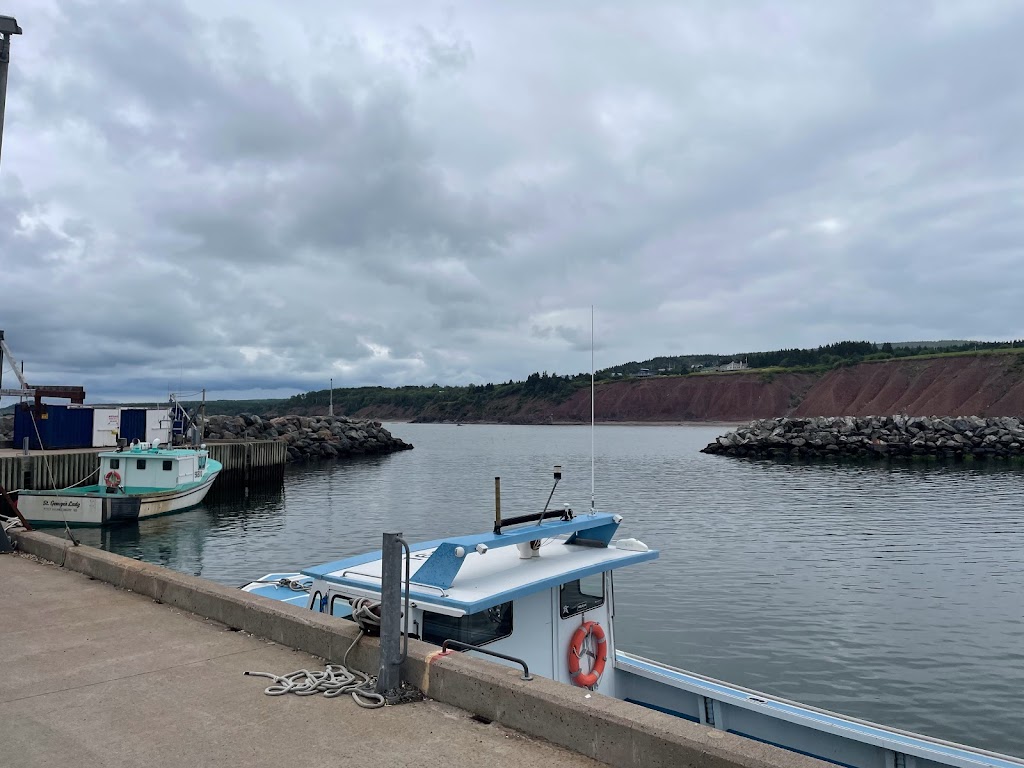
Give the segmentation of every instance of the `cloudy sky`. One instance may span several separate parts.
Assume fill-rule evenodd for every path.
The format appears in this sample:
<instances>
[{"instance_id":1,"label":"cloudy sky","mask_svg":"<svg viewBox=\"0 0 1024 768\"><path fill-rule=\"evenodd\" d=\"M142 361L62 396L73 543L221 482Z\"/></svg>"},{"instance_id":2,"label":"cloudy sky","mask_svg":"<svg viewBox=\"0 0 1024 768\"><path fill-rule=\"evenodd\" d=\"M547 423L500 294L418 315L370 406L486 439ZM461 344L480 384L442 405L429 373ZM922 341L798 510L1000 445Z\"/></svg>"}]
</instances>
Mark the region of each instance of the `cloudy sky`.
<instances>
[{"instance_id":1,"label":"cloudy sky","mask_svg":"<svg viewBox=\"0 0 1024 768\"><path fill-rule=\"evenodd\" d=\"M518 379L535 370L578 372L590 367L590 306L596 306L597 367L663 354L746 351L854 340L1023 337L1024 75L1018 48L1024 36L1024 5L1016 0L601 2L466 3L230 0L3 0L0 12L16 16L26 33L13 41L0 181L0 322L32 381L86 385L92 400L161 399L170 389L207 387L215 397L278 395L335 385L461 383Z\"/></svg>"}]
</instances>

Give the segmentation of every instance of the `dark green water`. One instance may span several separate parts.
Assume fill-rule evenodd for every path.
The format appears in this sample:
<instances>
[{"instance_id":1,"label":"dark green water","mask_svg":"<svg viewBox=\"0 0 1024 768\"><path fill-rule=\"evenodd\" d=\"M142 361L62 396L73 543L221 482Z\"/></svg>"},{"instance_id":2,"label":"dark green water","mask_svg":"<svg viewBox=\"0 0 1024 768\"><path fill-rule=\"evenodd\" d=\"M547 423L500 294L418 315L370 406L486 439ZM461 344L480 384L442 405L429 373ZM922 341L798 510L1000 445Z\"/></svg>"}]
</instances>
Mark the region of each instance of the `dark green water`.
<instances>
[{"instance_id":1,"label":"dark green water","mask_svg":"<svg viewBox=\"0 0 1024 768\"><path fill-rule=\"evenodd\" d=\"M998 751L1024 755L1018 696L1024 684L1024 471L1018 466L776 465L705 456L697 450L724 430L700 427L599 427L597 431L597 507L625 515L622 531L662 550L658 561L616 574L619 647L691 670L833 710ZM235 586L271 571L293 569L379 547L381 531L395 528L415 540L488 529L493 518L493 476L502 475L504 515L540 511L550 489L552 464L562 463L566 475L553 501L585 510L590 498L590 429L585 427L468 426L395 424L391 432L417 446L414 451L374 459L290 470L281 492L205 507L121 529L81 531L84 542Z\"/></svg>"}]
</instances>

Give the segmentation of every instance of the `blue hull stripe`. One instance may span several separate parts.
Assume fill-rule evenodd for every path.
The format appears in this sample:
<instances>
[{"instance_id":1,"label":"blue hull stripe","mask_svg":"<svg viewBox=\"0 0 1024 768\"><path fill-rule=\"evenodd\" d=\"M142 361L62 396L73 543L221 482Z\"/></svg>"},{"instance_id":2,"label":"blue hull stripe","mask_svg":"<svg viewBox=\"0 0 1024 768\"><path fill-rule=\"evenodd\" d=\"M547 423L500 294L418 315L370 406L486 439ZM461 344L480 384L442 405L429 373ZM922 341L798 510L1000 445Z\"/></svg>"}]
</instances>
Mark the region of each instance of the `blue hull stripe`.
<instances>
[{"instance_id":1,"label":"blue hull stripe","mask_svg":"<svg viewBox=\"0 0 1024 768\"><path fill-rule=\"evenodd\" d=\"M644 702L626 697L625 701L649 709L657 711L699 724L700 719L679 711Z\"/></svg>"}]
</instances>

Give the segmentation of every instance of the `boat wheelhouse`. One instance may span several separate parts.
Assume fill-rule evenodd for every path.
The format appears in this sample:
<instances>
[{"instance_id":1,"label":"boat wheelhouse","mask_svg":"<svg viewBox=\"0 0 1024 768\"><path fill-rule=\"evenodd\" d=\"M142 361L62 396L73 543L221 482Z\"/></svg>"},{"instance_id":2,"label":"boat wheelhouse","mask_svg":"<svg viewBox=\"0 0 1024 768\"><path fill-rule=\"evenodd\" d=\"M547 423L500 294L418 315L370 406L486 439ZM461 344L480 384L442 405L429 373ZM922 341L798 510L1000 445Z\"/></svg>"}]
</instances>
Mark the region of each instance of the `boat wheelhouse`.
<instances>
[{"instance_id":1,"label":"boat wheelhouse","mask_svg":"<svg viewBox=\"0 0 1024 768\"><path fill-rule=\"evenodd\" d=\"M408 564L409 635L436 644L469 645L468 653L491 659L491 652L522 659L530 671L570 685L586 687L631 703L852 768L980 768L1023 768L1024 760L907 732L811 707L686 671L619 650L616 643L614 574L618 569L655 560L659 553L633 538L616 538L622 516L595 512L574 517L568 508L554 520L542 515L516 519L521 525L497 524L491 533L449 537L412 546ZM273 573L243 587L246 591L345 619L352 616L352 603L361 599L380 600L383 562L379 551L286 573Z\"/></svg>"}]
</instances>

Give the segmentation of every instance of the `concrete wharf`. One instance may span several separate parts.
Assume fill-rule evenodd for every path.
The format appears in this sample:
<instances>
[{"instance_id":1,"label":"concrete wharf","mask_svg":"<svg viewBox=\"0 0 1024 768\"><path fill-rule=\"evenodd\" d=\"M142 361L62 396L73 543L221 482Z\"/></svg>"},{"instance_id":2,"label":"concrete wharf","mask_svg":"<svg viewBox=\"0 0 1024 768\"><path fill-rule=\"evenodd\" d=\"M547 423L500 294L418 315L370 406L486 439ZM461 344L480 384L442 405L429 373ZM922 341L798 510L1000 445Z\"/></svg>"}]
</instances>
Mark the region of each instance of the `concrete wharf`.
<instances>
[{"instance_id":1,"label":"concrete wharf","mask_svg":"<svg viewBox=\"0 0 1024 768\"><path fill-rule=\"evenodd\" d=\"M270 680L243 676L244 670L283 672L324 667L322 660L181 611L81 575L19 555L0 556L0 641L4 649L4 674L0 679L0 764L28 768L62 765L96 768L184 766L258 767L487 765L491 768L583 768L600 765L591 759L495 725L474 721L468 713L432 700L371 711L357 707L350 697L267 697L262 691Z\"/></svg>"}]
</instances>

